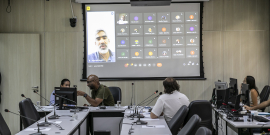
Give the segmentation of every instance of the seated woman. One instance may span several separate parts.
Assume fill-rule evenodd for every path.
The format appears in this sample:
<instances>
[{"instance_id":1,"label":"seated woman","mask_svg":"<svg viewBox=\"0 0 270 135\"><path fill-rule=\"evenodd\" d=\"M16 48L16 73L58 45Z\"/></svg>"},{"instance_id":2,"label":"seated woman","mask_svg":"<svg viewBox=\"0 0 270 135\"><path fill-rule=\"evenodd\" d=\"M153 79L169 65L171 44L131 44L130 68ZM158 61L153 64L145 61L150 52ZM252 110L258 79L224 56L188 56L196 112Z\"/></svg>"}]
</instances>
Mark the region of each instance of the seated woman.
<instances>
[{"instance_id":1,"label":"seated woman","mask_svg":"<svg viewBox=\"0 0 270 135\"><path fill-rule=\"evenodd\" d=\"M70 86L70 81L67 79L63 79L61 82L60 87L65 87L69 88ZM55 93L55 89L51 94L50 99L50 105L54 105L55 103L55 95L52 94Z\"/></svg>"},{"instance_id":2,"label":"seated woman","mask_svg":"<svg viewBox=\"0 0 270 135\"><path fill-rule=\"evenodd\" d=\"M260 104L260 99L258 89L256 86L255 82L255 78L252 76L247 76L243 81L244 84L249 84L249 88L250 92L249 93L249 97L250 105L251 107L256 106L259 104Z\"/></svg>"}]
</instances>

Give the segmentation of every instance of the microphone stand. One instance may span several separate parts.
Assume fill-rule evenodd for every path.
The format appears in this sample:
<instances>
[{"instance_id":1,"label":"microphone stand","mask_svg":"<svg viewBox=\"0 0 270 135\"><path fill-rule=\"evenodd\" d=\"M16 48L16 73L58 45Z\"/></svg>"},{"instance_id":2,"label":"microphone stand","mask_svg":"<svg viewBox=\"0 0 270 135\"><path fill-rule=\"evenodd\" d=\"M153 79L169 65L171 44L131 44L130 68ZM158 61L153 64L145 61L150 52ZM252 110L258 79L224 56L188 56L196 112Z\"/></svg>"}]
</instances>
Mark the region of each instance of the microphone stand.
<instances>
[{"instance_id":1,"label":"microphone stand","mask_svg":"<svg viewBox=\"0 0 270 135\"><path fill-rule=\"evenodd\" d=\"M149 101L150 100L146 101L146 100L150 98L152 96L158 92L158 90L155 90L157 91L145 99L140 103L136 106L135 105L134 112L134 113L130 115L130 117L134 117L136 114L137 118L139 116L143 118L144 116L138 113L138 111L136 111L138 106L143 104Z\"/></svg>"},{"instance_id":2,"label":"microphone stand","mask_svg":"<svg viewBox=\"0 0 270 135\"><path fill-rule=\"evenodd\" d=\"M42 132L40 130L39 126L40 126L38 122L38 121L32 119L19 114L17 114L13 112L8 111L10 110L5 109L5 112L9 112L11 113L22 117L32 121L37 122L37 126L38 128L36 133L28 134L31 135L45 135L47 134L42 134Z\"/></svg>"},{"instance_id":3,"label":"microphone stand","mask_svg":"<svg viewBox=\"0 0 270 135\"><path fill-rule=\"evenodd\" d=\"M54 105L54 114L48 117L48 119L58 119L60 116L56 114L56 111L55 106L56 106L54 103L53 107ZM38 92L34 90L33 92L37 94L51 104L51 102L44 97L39 94L38 93Z\"/></svg>"},{"instance_id":4,"label":"microphone stand","mask_svg":"<svg viewBox=\"0 0 270 135\"><path fill-rule=\"evenodd\" d=\"M76 115L77 109L77 102L74 101L64 97L56 94L54 92L53 95L57 96L64 99L68 100L75 103L75 108L74 115L72 115L76 118L74 119L78 119L78 116ZM72 119L71 121L73 121Z\"/></svg>"},{"instance_id":5,"label":"microphone stand","mask_svg":"<svg viewBox=\"0 0 270 135\"><path fill-rule=\"evenodd\" d=\"M140 118L141 118L139 114L138 118L139 118L135 123L138 125L147 125L148 122L144 121L141 121ZM155 97L146 105L145 106L149 105L150 103L158 97L159 97L159 95ZM145 108L143 107L139 112L143 109Z\"/></svg>"},{"instance_id":6,"label":"microphone stand","mask_svg":"<svg viewBox=\"0 0 270 135\"><path fill-rule=\"evenodd\" d=\"M132 104L133 94L133 89L134 83L132 83L132 94L130 106L128 106L129 109L132 108Z\"/></svg>"}]
</instances>

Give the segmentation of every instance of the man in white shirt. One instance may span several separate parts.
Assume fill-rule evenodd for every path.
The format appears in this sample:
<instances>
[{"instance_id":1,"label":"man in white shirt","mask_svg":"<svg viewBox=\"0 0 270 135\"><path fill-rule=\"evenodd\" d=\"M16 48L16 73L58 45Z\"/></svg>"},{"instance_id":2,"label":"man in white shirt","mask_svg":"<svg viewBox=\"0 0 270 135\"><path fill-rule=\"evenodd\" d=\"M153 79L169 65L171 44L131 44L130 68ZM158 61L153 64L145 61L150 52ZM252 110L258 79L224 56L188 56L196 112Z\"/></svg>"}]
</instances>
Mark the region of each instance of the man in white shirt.
<instances>
[{"instance_id":1,"label":"man in white shirt","mask_svg":"<svg viewBox=\"0 0 270 135\"><path fill-rule=\"evenodd\" d=\"M159 97L155 105L152 110L151 114L150 115L152 119L158 118L160 116L164 115L166 122L168 123L180 108L184 105L188 106L190 102L186 95L183 94L178 91L180 91L180 87L179 85L174 78L167 78L163 81L164 91L165 94L164 94Z\"/></svg>"}]
</instances>

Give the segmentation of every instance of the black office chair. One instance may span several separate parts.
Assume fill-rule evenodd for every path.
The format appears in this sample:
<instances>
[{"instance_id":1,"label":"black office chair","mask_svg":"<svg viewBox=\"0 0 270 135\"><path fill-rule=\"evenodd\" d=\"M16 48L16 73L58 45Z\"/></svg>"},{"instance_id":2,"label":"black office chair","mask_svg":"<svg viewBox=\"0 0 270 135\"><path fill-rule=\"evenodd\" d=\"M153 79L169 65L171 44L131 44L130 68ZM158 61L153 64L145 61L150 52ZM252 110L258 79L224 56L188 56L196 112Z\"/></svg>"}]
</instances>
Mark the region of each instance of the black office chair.
<instances>
[{"instance_id":1,"label":"black office chair","mask_svg":"<svg viewBox=\"0 0 270 135\"><path fill-rule=\"evenodd\" d=\"M201 121L197 127L193 130L191 134L194 135L199 128L200 127L206 127L211 130L212 128L212 110L211 103L209 101L205 100L195 100L190 103L188 109L189 107L189 110L186 118L184 123L187 123L191 117L195 114L197 114L201 119Z\"/></svg>"},{"instance_id":2,"label":"black office chair","mask_svg":"<svg viewBox=\"0 0 270 135\"><path fill-rule=\"evenodd\" d=\"M11 135L11 134L10 130L3 117L2 116L1 112L0 114L0 135Z\"/></svg>"},{"instance_id":3,"label":"black office chair","mask_svg":"<svg viewBox=\"0 0 270 135\"><path fill-rule=\"evenodd\" d=\"M35 108L31 100L32 99L26 98L28 99L25 99L21 101L20 102L19 104L20 114L31 119L38 121L40 119L40 115L39 114ZM24 128L26 128L36 122L25 118L22 118L22 123L23 121Z\"/></svg>"},{"instance_id":4,"label":"black office chair","mask_svg":"<svg viewBox=\"0 0 270 135\"><path fill-rule=\"evenodd\" d=\"M260 103L264 102L264 101L268 100L270 92L270 88L267 84L263 89L260 94ZM264 107L263 109L261 109L263 113L265 109Z\"/></svg>"},{"instance_id":5,"label":"black office chair","mask_svg":"<svg viewBox=\"0 0 270 135\"><path fill-rule=\"evenodd\" d=\"M186 124L180 131L177 135L193 135L193 131L195 130L196 132L196 127L200 125L199 124L201 121L201 119L198 115L194 114L189 120Z\"/></svg>"},{"instance_id":6,"label":"black office chair","mask_svg":"<svg viewBox=\"0 0 270 135\"><path fill-rule=\"evenodd\" d=\"M108 87L112 94L114 99L115 104L117 104L117 101L121 101L121 89L118 87L110 86L112 87Z\"/></svg>"},{"instance_id":7,"label":"black office chair","mask_svg":"<svg viewBox=\"0 0 270 135\"><path fill-rule=\"evenodd\" d=\"M212 131L205 127L200 127L197 131L195 135L212 135Z\"/></svg>"},{"instance_id":8,"label":"black office chair","mask_svg":"<svg viewBox=\"0 0 270 135\"><path fill-rule=\"evenodd\" d=\"M188 112L188 110L187 106L183 105L177 112L173 117L168 124L169 129L170 128L172 135L177 135L178 132L183 123Z\"/></svg>"}]
</instances>

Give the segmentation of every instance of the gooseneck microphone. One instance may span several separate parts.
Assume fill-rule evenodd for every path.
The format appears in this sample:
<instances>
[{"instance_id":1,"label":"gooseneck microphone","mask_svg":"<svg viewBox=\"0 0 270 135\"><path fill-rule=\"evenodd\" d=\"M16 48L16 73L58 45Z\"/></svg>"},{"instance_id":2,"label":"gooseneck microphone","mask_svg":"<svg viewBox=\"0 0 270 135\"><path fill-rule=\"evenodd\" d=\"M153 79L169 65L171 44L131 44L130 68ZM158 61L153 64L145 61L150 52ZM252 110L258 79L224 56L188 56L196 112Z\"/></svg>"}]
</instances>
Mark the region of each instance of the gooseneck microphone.
<instances>
[{"instance_id":1,"label":"gooseneck microphone","mask_svg":"<svg viewBox=\"0 0 270 135\"><path fill-rule=\"evenodd\" d=\"M129 109L133 107L132 106L133 94L134 92L133 91L134 83L132 83L132 94L131 101Z\"/></svg>"},{"instance_id":2,"label":"gooseneck microphone","mask_svg":"<svg viewBox=\"0 0 270 135\"><path fill-rule=\"evenodd\" d=\"M72 102L76 104L75 107L75 111L74 111L76 115L77 107L77 102L74 101L64 97L56 94L54 92L53 95L54 95L61 98Z\"/></svg>"},{"instance_id":3,"label":"gooseneck microphone","mask_svg":"<svg viewBox=\"0 0 270 135\"><path fill-rule=\"evenodd\" d=\"M54 114L53 115L48 117L48 119L58 119L60 116L56 114L56 111L55 106L56 106L54 103ZM44 97L39 94L36 90L33 90L33 92L37 94L51 104L51 102Z\"/></svg>"},{"instance_id":4,"label":"gooseneck microphone","mask_svg":"<svg viewBox=\"0 0 270 135\"><path fill-rule=\"evenodd\" d=\"M145 125L149 122L141 121L140 118L141 118L139 114L138 117L139 118L135 123L138 125ZM160 92L159 95L153 98L152 99L147 105L144 106L147 106L148 105L157 98L161 95L162 95L162 92ZM140 113L143 108L144 110L144 107L139 111Z\"/></svg>"},{"instance_id":5,"label":"gooseneck microphone","mask_svg":"<svg viewBox=\"0 0 270 135\"><path fill-rule=\"evenodd\" d=\"M149 101L150 100L146 101L146 100L153 96L154 94L158 93L158 90L156 90L156 91L144 100L135 107L135 113L139 115L137 108L138 106L143 104Z\"/></svg>"},{"instance_id":6,"label":"gooseneck microphone","mask_svg":"<svg viewBox=\"0 0 270 135\"><path fill-rule=\"evenodd\" d=\"M32 102L34 106L35 106L41 110L44 111L45 115L45 122L40 123L40 126L45 125L51 125L51 123L47 121L47 117L46 119L47 114L42 108ZM30 99L31 98L26 98L24 94L22 94L20 95L26 99Z\"/></svg>"},{"instance_id":7,"label":"gooseneck microphone","mask_svg":"<svg viewBox=\"0 0 270 135\"><path fill-rule=\"evenodd\" d=\"M24 116L10 111L7 109L3 110L6 112L7 112L17 115L32 121L37 122L37 125L38 129L36 133L30 134L31 135L42 135L42 134L39 127L40 126L38 122L35 120Z\"/></svg>"},{"instance_id":8,"label":"gooseneck microphone","mask_svg":"<svg viewBox=\"0 0 270 135\"><path fill-rule=\"evenodd\" d=\"M6 112L7 112L17 115L32 121L36 122L37 124L38 129L37 133L29 134L30 135L45 135L47 134L42 134L40 131L39 125L40 127L41 125L40 124L42 123L38 123L39 122L35 120L22 115L12 112L7 109L3 110ZM54 123L50 123L52 124L61 129L58 130L65 130L59 125ZM43 126L45 126L44 124Z\"/></svg>"}]
</instances>

